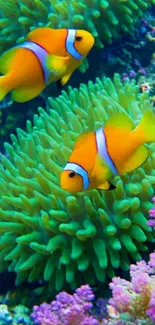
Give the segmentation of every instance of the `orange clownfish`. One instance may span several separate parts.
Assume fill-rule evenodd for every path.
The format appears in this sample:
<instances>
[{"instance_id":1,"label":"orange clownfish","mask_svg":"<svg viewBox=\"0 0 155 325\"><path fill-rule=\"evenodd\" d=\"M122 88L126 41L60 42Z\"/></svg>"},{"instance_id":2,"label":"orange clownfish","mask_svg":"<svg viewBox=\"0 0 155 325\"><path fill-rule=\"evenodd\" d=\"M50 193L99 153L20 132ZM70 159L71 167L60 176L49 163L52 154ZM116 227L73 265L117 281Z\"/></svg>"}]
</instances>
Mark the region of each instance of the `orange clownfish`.
<instances>
[{"instance_id":1,"label":"orange clownfish","mask_svg":"<svg viewBox=\"0 0 155 325\"><path fill-rule=\"evenodd\" d=\"M139 124L136 128L131 118L124 112L116 113L105 123L104 128L101 128L93 132L84 133L80 135L76 142L72 153L65 167L60 176L60 184L63 189L70 192L79 192L89 190L95 188L107 190L111 190L116 187L109 181L116 175L122 175L137 168L145 162L148 156L148 151L144 143L153 142L155 141L155 114L150 110L146 110Z\"/></svg>"},{"instance_id":2,"label":"orange clownfish","mask_svg":"<svg viewBox=\"0 0 155 325\"><path fill-rule=\"evenodd\" d=\"M83 30L65 29L37 28L29 33L24 42L4 52L0 58L0 73L5 75L0 78L0 100L2 100L9 91L12 91L12 97L15 102L26 102L35 97L43 91L47 85L54 81L58 81L61 86L65 85L74 71L78 68L90 51L94 44L94 37L88 32Z\"/></svg>"}]
</instances>

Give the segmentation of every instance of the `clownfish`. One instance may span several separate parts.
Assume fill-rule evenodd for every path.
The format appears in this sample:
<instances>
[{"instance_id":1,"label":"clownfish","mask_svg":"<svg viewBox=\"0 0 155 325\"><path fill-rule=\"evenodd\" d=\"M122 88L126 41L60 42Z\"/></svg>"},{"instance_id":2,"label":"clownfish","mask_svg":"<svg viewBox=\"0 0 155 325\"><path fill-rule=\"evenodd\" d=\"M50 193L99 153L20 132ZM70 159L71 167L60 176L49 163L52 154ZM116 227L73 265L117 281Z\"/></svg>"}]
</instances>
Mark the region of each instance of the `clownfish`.
<instances>
[{"instance_id":1,"label":"clownfish","mask_svg":"<svg viewBox=\"0 0 155 325\"><path fill-rule=\"evenodd\" d=\"M57 81L62 86L66 84L72 74L80 65L88 54L94 44L94 37L88 32L84 30L66 29L36 28L27 35L24 42L4 52L0 58L0 73L4 75L0 77L0 100L2 100L9 91L12 91L12 99L17 102L25 102L30 100L40 94L45 88L48 85L52 82Z\"/></svg>"},{"instance_id":2,"label":"clownfish","mask_svg":"<svg viewBox=\"0 0 155 325\"><path fill-rule=\"evenodd\" d=\"M78 192L85 191L96 188L98 189L109 190L115 189L115 187L110 180L116 175L122 175L134 170L143 164L146 160L148 156L148 151L144 143L155 142L155 114L150 110L146 110L137 127L135 127L133 120L124 112L116 113L108 119L104 126L93 132L84 133L79 136L74 146L74 148L64 169L60 175L60 185L62 189L71 192Z\"/></svg>"}]
</instances>

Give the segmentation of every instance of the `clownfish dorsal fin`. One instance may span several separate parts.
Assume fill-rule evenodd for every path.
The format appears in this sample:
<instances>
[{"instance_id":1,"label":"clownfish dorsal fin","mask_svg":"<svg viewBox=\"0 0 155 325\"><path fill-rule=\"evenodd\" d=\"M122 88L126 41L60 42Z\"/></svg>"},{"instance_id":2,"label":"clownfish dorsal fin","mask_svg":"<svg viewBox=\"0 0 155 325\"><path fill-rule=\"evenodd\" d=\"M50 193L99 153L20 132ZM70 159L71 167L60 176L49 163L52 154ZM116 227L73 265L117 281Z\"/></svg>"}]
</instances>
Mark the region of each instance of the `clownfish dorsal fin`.
<instances>
[{"instance_id":1,"label":"clownfish dorsal fin","mask_svg":"<svg viewBox=\"0 0 155 325\"><path fill-rule=\"evenodd\" d=\"M83 145L89 138L89 135L92 133L88 131L89 132L85 132L80 135L77 139L75 144L74 147L76 149L80 148L82 144Z\"/></svg>"},{"instance_id":2,"label":"clownfish dorsal fin","mask_svg":"<svg viewBox=\"0 0 155 325\"><path fill-rule=\"evenodd\" d=\"M34 41L34 42L42 39L43 38L47 37L50 34L48 33L52 33L52 29L51 28L43 27L39 27L41 28L36 28L29 32L27 36L26 35L26 40L29 41Z\"/></svg>"},{"instance_id":3,"label":"clownfish dorsal fin","mask_svg":"<svg viewBox=\"0 0 155 325\"><path fill-rule=\"evenodd\" d=\"M141 145L136 151L125 163L121 168L120 174L121 172L121 174L129 172L134 170L142 165L146 160L148 156L148 152L147 148L143 145Z\"/></svg>"},{"instance_id":4,"label":"clownfish dorsal fin","mask_svg":"<svg viewBox=\"0 0 155 325\"><path fill-rule=\"evenodd\" d=\"M108 190L113 190L117 187L115 186L111 183L112 182L107 181L105 181L105 182L97 187L97 189Z\"/></svg>"},{"instance_id":5,"label":"clownfish dorsal fin","mask_svg":"<svg viewBox=\"0 0 155 325\"><path fill-rule=\"evenodd\" d=\"M108 119L104 126L104 130L107 127L116 127L123 128L128 131L132 131L135 127L133 120L125 113L123 112L117 112Z\"/></svg>"},{"instance_id":6,"label":"clownfish dorsal fin","mask_svg":"<svg viewBox=\"0 0 155 325\"><path fill-rule=\"evenodd\" d=\"M53 55L49 55L47 56L46 65L50 72L54 74L53 75L57 77L60 77L65 76L64 75L67 69L67 64L69 60L69 58L68 56L64 57ZM65 84L61 82L61 78L60 79L60 81L61 85Z\"/></svg>"}]
</instances>

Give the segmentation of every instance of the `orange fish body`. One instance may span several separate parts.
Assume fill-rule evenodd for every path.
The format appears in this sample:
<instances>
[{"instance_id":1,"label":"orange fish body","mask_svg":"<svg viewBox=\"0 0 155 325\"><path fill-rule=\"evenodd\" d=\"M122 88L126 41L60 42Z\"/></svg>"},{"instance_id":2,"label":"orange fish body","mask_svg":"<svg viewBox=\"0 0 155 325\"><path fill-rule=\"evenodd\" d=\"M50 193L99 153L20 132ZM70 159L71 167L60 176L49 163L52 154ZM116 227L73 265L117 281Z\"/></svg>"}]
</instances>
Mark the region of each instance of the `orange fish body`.
<instances>
[{"instance_id":1,"label":"orange fish body","mask_svg":"<svg viewBox=\"0 0 155 325\"><path fill-rule=\"evenodd\" d=\"M106 122L104 128L99 129L94 132L83 133L77 140L72 153L69 158L68 162L61 174L60 179L60 183L62 188L70 192L79 192L96 188L107 190L116 188L110 181L115 175L122 175L135 169L144 163L148 156L148 151L144 144L155 141L155 116L151 110L147 110L144 114L139 124L136 128L133 122L126 113L116 113Z\"/></svg>"},{"instance_id":2,"label":"orange fish body","mask_svg":"<svg viewBox=\"0 0 155 325\"><path fill-rule=\"evenodd\" d=\"M89 32L81 30L59 29L55 30L50 28L37 28L29 33L25 40L25 42L3 53L0 59L0 73L4 74L4 76L0 77L0 100L2 100L9 91L12 91L12 98L18 102L25 102L37 96L41 92L52 82L60 80L59 81L62 86L67 82L72 74L84 60L94 43L94 38Z\"/></svg>"}]
</instances>

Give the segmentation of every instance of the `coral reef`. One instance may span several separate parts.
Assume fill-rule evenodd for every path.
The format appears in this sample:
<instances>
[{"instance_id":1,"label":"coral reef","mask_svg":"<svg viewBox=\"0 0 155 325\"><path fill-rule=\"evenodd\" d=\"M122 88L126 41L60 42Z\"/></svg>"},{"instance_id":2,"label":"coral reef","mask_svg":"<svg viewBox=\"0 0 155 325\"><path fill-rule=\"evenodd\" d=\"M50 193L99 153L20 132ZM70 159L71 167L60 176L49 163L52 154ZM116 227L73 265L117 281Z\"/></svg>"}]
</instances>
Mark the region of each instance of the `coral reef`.
<instances>
[{"instance_id":1,"label":"coral reef","mask_svg":"<svg viewBox=\"0 0 155 325\"><path fill-rule=\"evenodd\" d=\"M147 224L151 227L155 228L155 195L152 199L152 201L154 205L149 211L149 216L150 218Z\"/></svg>"},{"instance_id":2,"label":"coral reef","mask_svg":"<svg viewBox=\"0 0 155 325\"><path fill-rule=\"evenodd\" d=\"M13 325L21 325L19 324L26 325L32 325L32 322L30 318L30 312L28 308L22 305L19 305L15 307L11 310L9 309L7 305L1 304L0 305L0 325L4 325L8 324Z\"/></svg>"},{"instance_id":3,"label":"coral reef","mask_svg":"<svg viewBox=\"0 0 155 325\"><path fill-rule=\"evenodd\" d=\"M108 301L101 298L96 300L96 298L90 286L88 285L83 285L75 290L75 293L71 295L66 292L61 292L57 295L55 299L49 303L45 302L39 305L34 304L32 311L26 307L22 305L18 305L15 307L11 308L6 305L0 305L0 324L3 325L9 324L12 325L44 325L73 325L71 324L78 325L153 325L155 320L151 320L150 317L142 317L138 318L133 317L129 314L118 313L115 308L110 305L107 305ZM148 273L148 269L154 265L154 253L151 257L153 264L147 267L146 268ZM142 261L140 268L143 264L143 272L144 270L144 261ZM122 278L122 282L124 285L124 281Z\"/></svg>"},{"instance_id":4,"label":"coral reef","mask_svg":"<svg viewBox=\"0 0 155 325\"><path fill-rule=\"evenodd\" d=\"M113 278L110 284L110 288L112 289L112 297L109 302L120 314L123 313L127 314L128 320L145 319L150 318L153 324L155 321L155 276L154 278L155 272L155 252L150 255L150 259L148 264L143 260L135 264L137 265L131 265L130 270L131 282L117 277Z\"/></svg>"},{"instance_id":5,"label":"coral reef","mask_svg":"<svg viewBox=\"0 0 155 325\"><path fill-rule=\"evenodd\" d=\"M62 190L59 185L59 175L68 158L76 139L81 132L100 127L114 111L120 111L125 110L137 124L146 108L151 108L147 91L139 95L138 88L134 81L125 81L124 86L121 82L120 76L116 74L113 83L109 78L97 79L95 83L89 82L87 86L82 84L79 90L69 87L68 93L64 91L56 100L48 98L48 112L39 107L39 116L35 113L33 129L31 122L27 121L27 132L17 128L17 137L11 135L13 145L6 143L5 148L9 158L1 154L0 177L1 182L0 193L0 272L6 269L17 272L16 285L20 284L25 280L32 282L36 280L42 280L49 281L49 292L54 289L59 290L67 284L74 288L83 283L95 284L97 280L104 283L106 275L113 277L117 268L128 270L131 258L137 261L141 259L141 253L147 250L146 241L154 242L151 228L147 224L148 211L152 206L151 199L154 193L155 175L155 144L149 145L149 157L144 165L133 172L120 178L118 175L113 181L116 186L116 191L101 191L95 190L85 193L81 193L74 196Z\"/></svg>"},{"instance_id":6,"label":"coral reef","mask_svg":"<svg viewBox=\"0 0 155 325\"><path fill-rule=\"evenodd\" d=\"M8 323L12 321L12 318L8 310L8 307L7 306L2 304L1 306L0 304L0 324L2 325L6 325L4 324Z\"/></svg>"},{"instance_id":7,"label":"coral reef","mask_svg":"<svg viewBox=\"0 0 155 325\"><path fill-rule=\"evenodd\" d=\"M90 316L90 312L92 308L92 300L94 299L94 295L89 285L84 285L77 289L76 288L76 292L72 295L65 292L61 292L56 296L56 300L52 301L50 304L44 303L39 306L33 306L33 313L30 315L35 325L60 325L64 324L69 325L99 325L99 322L92 316Z\"/></svg>"},{"instance_id":8,"label":"coral reef","mask_svg":"<svg viewBox=\"0 0 155 325\"><path fill-rule=\"evenodd\" d=\"M102 325L154 325L154 323L153 323L149 320L141 319L137 319L133 321L127 320L120 320L110 319L108 320L106 319L102 321Z\"/></svg>"},{"instance_id":9,"label":"coral reef","mask_svg":"<svg viewBox=\"0 0 155 325\"><path fill-rule=\"evenodd\" d=\"M123 75L123 81L126 78L133 79L134 77L137 81L141 76L144 78L149 75L149 78L153 77L154 73L154 68L153 63L152 56L155 51L155 42L150 42L147 37L149 33L151 33L153 28L152 26L154 19L154 11L150 9L149 13L148 10L140 21L134 33L124 34L122 33L120 38L105 46L104 49L100 49L94 48L93 52L89 58L89 63L92 71L93 59L93 55L98 57L98 59L94 66L94 72L98 77L104 73L108 76L112 78L114 71L116 71ZM147 70L149 65L151 69Z\"/></svg>"},{"instance_id":10,"label":"coral reef","mask_svg":"<svg viewBox=\"0 0 155 325\"><path fill-rule=\"evenodd\" d=\"M142 18L143 13L151 4L153 0L130 0L126 1L116 0L82 0L77 2L76 0L33 0L35 1L27 0L8 0L6 1L0 0L0 25L1 29L0 38L0 52L16 43L17 34L19 38L18 41L21 41L23 36L31 29L38 26L43 26L47 25L56 28L67 27L78 28L82 28L86 29L92 33L96 39L96 45L102 48L104 42L112 43L111 42L113 38L118 38L121 32L131 32L134 28L134 26L140 16Z\"/></svg>"}]
</instances>

